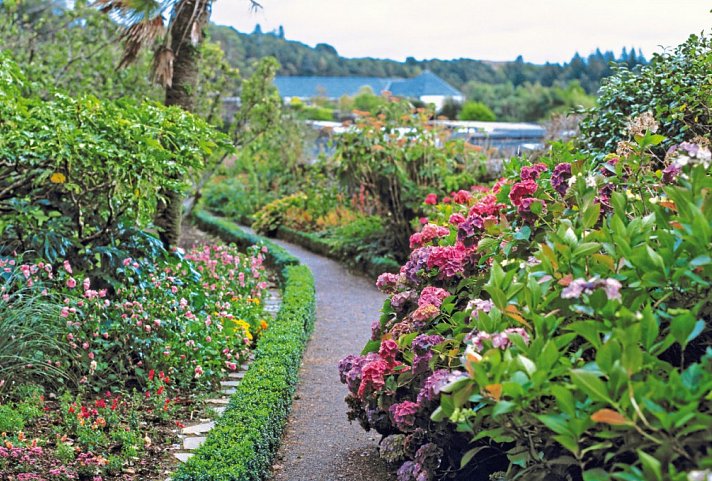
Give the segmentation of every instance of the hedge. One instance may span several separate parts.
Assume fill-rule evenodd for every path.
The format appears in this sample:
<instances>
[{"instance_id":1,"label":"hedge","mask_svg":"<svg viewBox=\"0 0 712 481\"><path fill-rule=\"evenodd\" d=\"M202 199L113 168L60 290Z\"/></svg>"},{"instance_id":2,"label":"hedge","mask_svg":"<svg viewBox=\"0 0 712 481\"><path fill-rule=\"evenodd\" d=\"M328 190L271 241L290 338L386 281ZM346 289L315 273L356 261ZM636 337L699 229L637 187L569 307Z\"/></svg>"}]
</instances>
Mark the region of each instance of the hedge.
<instances>
[{"instance_id":1,"label":"hedge","mask_svg":"<svg viewBox=\"0 0 712 481\"><path fill-rule=\"evenodd\" d=\"M315 318L315 294L313 277L310 270L285 250L260 236L245 232L233 223L218 218L200 210L194 214L195 221L203 229L217 235L227 242L233 242L241 246L260 244L268 246L268 262L281 271L283 287L282 306L275 320L259 340L255 352L255 359L231 398L226 410L209 433L205 442L186 463L182 464L172 478L177 481L257 481L265 478L269 471L289 413L297 382L302 355L312 330Z\"/></svg>"},{"instance_id":2,"label":"hedge","mask_svg":"<svg viewBox=\"0 0 712 481\"><path fill-rule=\"evenodd\" d=\"M304 232L282 226L280 226L277 232L277 237L299 245L313 252L333 259L350 266L374 278L385 272L398 272L400 269L400 264L396 261L392 259L379 256L375 256L356 261L350 256L340 251L331 243L326 239L320 237L314 233Z\"/></svg>"}]
</instances>

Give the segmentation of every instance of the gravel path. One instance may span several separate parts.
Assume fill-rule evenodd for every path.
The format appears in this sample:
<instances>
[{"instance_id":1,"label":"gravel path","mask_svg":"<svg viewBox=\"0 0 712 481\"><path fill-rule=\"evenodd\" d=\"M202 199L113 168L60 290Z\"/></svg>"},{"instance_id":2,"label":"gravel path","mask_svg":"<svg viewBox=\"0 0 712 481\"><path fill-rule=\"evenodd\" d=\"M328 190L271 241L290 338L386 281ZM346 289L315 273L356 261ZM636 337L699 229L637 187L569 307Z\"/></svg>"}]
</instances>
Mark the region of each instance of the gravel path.
<instances>
[{"instance_id":1,"label":"gravel path","mask_svg":"<svg viewBox=\"0 0 712 481\"><path fill-rule=\"evenodd\" d=\"M340 383L337 368L338 361L346 355L360 352L369 337L371 321L377 317L385 297L365 278L353 275L336 262L314 254L289 243L274 241L287 249L311 269L315 278L317 298L317 320L314 333L305 353L300 374L300 380L289 421L273 469L272 481L392 481L394 477L376 452L379 436L376 432L367 433L356 423L350 424L346 417L346 387Z\"/></svg>"}]
</instances>

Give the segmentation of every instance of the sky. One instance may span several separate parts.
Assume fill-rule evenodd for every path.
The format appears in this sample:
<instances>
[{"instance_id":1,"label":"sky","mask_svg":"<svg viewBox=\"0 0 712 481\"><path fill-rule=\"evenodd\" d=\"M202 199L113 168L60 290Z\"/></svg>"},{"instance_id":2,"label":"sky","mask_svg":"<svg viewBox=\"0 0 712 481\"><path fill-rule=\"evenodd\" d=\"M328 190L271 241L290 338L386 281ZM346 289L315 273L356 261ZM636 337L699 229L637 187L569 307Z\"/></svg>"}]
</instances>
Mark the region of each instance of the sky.
<instances>
[{"instance_id":1,"label":"sky","mask_svg":"<svg viewBox=\"0 0 712 481\"><path fill-rule=\"evenodd\" d=\"M420 59L436 58L449 59L461 57L497 61L512 60L521 54L525 61L537 63L568 61L576 51L585 56L598 48L619 53L622 47L641 49L648 58L662 46L671 47L681 43L692 33L712 31L712 0L258 0L262 8L253 13L248 0L215 0L212 19L215 23L232 26L242 32L252 32L258 22L265 33L283 25L287 39L299 41L313 46L319 43L330 43L342 56L388 58L401 61L410 56Z\"/></svg>"}]
</instances>

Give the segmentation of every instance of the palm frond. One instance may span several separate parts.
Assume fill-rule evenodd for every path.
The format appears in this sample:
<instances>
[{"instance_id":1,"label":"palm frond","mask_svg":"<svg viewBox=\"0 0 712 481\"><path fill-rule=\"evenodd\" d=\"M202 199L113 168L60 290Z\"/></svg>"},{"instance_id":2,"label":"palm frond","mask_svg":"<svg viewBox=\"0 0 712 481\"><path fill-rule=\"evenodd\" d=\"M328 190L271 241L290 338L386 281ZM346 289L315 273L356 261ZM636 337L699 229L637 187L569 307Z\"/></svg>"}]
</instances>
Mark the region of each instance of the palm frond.
<instances>
[{"instance_id":1,"label":"palm frond","mask_svg":"<svg viewBox=\"0 0 712 481\"><path fill-rule=\"evenodd\" d=\"M153 76L153 81L165 88L172 86L174 54L172 50L163 44L155 52L152 66Z\"/></svg>"},{"instance_id":2,"label":"palm frond","mask_svg":"<svg viewBox=\"0 0 712 481\"><path fill-rule=\"evenodd\" d=\"M150 44L159 36L165 32L165 28L162 16L158 16L151 19L147 19L132 25L125 30L121 37L124 43L124 54L119 64L118 69L122 68L128 65L134 61L143 47Z\"/></svg>"}]
</instances>

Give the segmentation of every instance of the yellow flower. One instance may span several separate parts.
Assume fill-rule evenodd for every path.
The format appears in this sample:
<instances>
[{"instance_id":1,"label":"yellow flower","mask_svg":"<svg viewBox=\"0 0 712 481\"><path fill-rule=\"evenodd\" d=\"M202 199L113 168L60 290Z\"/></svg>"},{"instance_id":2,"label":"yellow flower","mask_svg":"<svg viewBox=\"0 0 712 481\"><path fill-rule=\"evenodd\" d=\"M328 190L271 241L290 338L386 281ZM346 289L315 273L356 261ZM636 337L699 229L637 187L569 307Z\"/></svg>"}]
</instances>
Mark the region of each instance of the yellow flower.
<instances>
[{"instance_id":1,"label":"yellow flower","mask_svg":"<svg viewBox=\"0 0 712 481\"><path fill-rule=\"evenodd\" d=\"M50 178L50 182L56 184L62 184L66 182L66 178L65 175L59 172L56 172L52 174Z\"/></svg>"}]
</instances>

